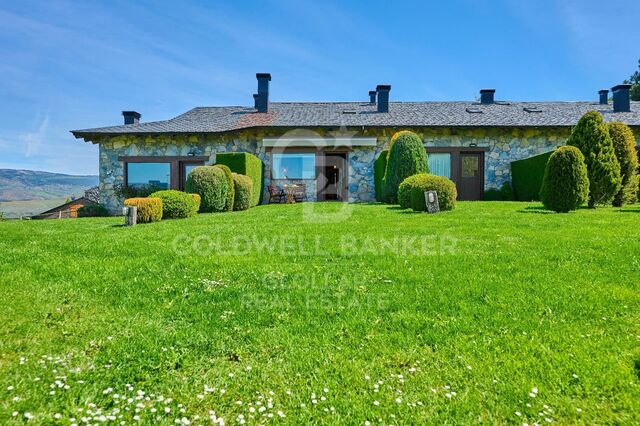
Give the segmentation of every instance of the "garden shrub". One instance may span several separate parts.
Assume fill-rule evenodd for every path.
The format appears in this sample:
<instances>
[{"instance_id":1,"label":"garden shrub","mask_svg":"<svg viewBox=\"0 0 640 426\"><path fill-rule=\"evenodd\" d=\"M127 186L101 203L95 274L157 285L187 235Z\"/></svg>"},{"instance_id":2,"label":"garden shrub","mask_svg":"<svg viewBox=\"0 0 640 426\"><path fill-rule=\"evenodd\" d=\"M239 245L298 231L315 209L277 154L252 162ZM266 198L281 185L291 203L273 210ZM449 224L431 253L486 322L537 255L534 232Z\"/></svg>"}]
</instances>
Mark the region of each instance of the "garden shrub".
<instances>
[{"instance_id":1,"label":"garden shrub","mask_svg":"<svg viewBox=\"0 0 640 426\"><path fill-rule=\"evenodd\" d=\"M201 196L198 194L194 193L190 193L187 195L190 195L193 199L197 207L196 208L196 213L200 211L201 200Z\"/></svg>"},{"instance_id":2,"label":"garden shrub","mask_svg":"<svg viewBox=\"0 0 640 426\"><path fill-rule=\"evenodd\" d=\"M185 185L186 192L197 194L201 197L200 212L219 212L225 210L229 188L229 183L225 171L218 167L208 166L201 166L193 169L188 176Z\"/></svg>"},{"instance_id":3,"label":"garden shrub","mask_svg":"<svg viewBox=\"0 0 640 426\"><path fill-rule=\"evenodd\" d=\"M583 154L575 146L564 146L559 148L551 155L547 164L540 195L541 200L546 208L558 212L566 212L577 209L581 205L589 198L589 182L587 169Z\"/></svg>"},{"instance_id":4,"label":"garden shrub","mask_svg":"<svg viewBox=\"0 0 640 426\"><path fill-rule=\"evenodd\" d=\"M383 150L375 161L374 164L374 184L376 200L382 203L383 199L384 177L387 161L388 154L388 150Z\"/></svg>"},{"instance_id":5,"label":"garden shrub","mask_svg":"<svg viewBox=\"0 0 640 426\"><path fill-rule=\"evenodd\" d=\"M410 176L421 173L428 173L427 155L421 139L417 134L409 131L402 131L394 134L388 156L384 180L384 202L392 204L397 203L397 193L400 183Z\"/></svg>"},{"instance_id":6,"label":"garden shrub","mask_svg":"<svg viewBox=\"0 0 640 426\"><path fill-rule=\"evenodd\" d=\"M163 203L163 219L186 218L195 216L198 212L199 204L195 198L190 194L175 190L162 190L151 194L150 197L160 198Z\"/></svg>"},{"instance_id":7,"label":"garden shrub","mask_svg":"<svg viewBox=\"0 0 640 426\"><path fill-rule=\"evenodd\" d=\"M613 202L613 206L621 206L634 203L636 200L638 184L637 177L638 160L636 150L636 141L632 130L625 124L621 122L609 123L609 131L613 144L616 157L620 166L621 184L621 188L615 196Z\"/></svg>"},{"instance_id":8,"label":"garden shrub","mask_svg":"<svg viewBox=\"0 0 640 426\"><path fill-rule=\"evenodd\" d=\"M85 206L78 208L77 213L77 217L106 217L110 216L108 209L100 204L97 203L93 204L89 204Z\"/></svg>"},{"instance_id":9,"label":"garden shrub","mask_svg":"<svg viewBox=\"0 0 640 426\"><path fill-rule=\"evenodd\" d=\"M121 199L134 198L140 198L147 197L153 193L161 190L166 189L157 185L149 184L143 185L129 186L122 184L115 184L114 187L114 193L117 197Z\"/></svg>"},{"instance_id":10,"label":"garden shrub","mask_svg":"<svg viewBox=\"0 0 640 426\"><path fill-rule=\"evenodd\" d=\"M583 115L571 133L566 145L575 146L582 152L587 168L590 187L589 192L589 206L594 207L598 204L610 204L621 187L620 169L611 138L608 127L600 113L596 111L589 111Z\"/></svg>"},{"instance_id":11,"label":"garden shrub","mask_svg":"<svg viewBox=\"0 0 640 426\"><path fill-rule=\"evenodd\" d=\"M162 220L163 208L162 199L155 197L149 197L147 198L129 198L124 201L124 206L133 206L137 207L137 223L143 223L156 222Z\"/></svg>"},{"instance_id":12,"label":"garden shrub","mask_svg":"<svg viewBox=\"0 0 640 426\"><path fill-rule=\"evenodd\" d=\"M508 182L504 182L500 189L492 188L484 191L483 198L484 201L514 201L514 193L510 183Z\"/></svg>"},{"instance_id":13,"label":"garden shrub","mask_svg":"<svg viewBox=\"0 0 640 426\"><path fill-rule=\"evenodd\" d=\"M455 206L457 195L455 183L448 178L431 174L421 173L406 178L400 185L398 192L398 197L401 207L406 208L410 208L416 211L426 211L426 206L424 192L429 191L436 191L438 196L439 206L441 211L452 210Z\"/></svg>"},{"instance_id":14,"label":"garden shrub","mask_svg":"<svg viewBox=\"0 0 640 426\"><path fill-rule=\"evenodd\" d=\"M553 151L552 151L517 161L511 162L512 185L514 194L514 199L518 201L530 201L539 200L540 189L548 160Z\"/></svg>"},{"instance_id":15,"label":"garden shrub","mask_svg":"<svg viewBox=\"0 0 640 426\"><path fill-rule=\"evenodd\" d=\"M249 209L252 205L253 183L252 179L248 176L236 173L232 173L232 176L234 184L234 190L235 194L234 201L233 210L237 211L241 210L245 210Z\"/></svg>"},{"instance_id":16,"label":"garden shrub","mask_svg":"<svg viewBox=\"0 0 640 426\"><path fill-rule=\"evenodd\" d=\"M249 153L239 152L233 152L231 153L218 153L216 156L216 163L228 166L232 172L247 176L251 178L253 187L252 194L252 200L251 207L256 206L262 202L263 192L263 182L264 166L261 160L257 157Z\"/></svg>"},{"instance_id":17,"label":"garden shrub","mask_svg":"<svg viewBox=\"0 0 640 426\"><path fill-rule=\"evenodd\" d=\"M220 164L216 164L214 167L221 169L225 173L227 180L228 190L226 194L225 209L227 211L233 211L235 193L234 184L232 173L229 167L225 165Z\"/></svg>"}]
</instances>

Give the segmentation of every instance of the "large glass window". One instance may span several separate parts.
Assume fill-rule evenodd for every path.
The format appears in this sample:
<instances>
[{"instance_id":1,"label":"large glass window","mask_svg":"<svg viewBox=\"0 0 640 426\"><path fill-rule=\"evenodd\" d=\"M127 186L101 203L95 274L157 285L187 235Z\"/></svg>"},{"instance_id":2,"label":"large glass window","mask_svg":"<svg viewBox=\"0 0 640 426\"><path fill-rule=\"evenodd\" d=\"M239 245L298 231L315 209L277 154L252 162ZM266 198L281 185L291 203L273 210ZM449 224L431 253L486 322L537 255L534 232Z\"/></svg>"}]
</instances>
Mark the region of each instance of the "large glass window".
<instances>
[{"instance_id":1,"label":"large glass window","mask_svg":"<svg viewBox=\"0 0 640 426\"><path fill-rule=\"evenodd\" d=\"M152 186L162 189L168 189L170 185L171 168L170 163L153 163L149 162L141 163L128 162L127 165L127 186L132 187Z\"/></svg>"},{"instance_id":2,"label":"large glass window","mask_svg":"<svg viewBox=\"0 0 640 426\"><path fill-rule=\"evenodd\" d=\"M451 153L428 153L428 162L430 173L440 176L451 178Z\"/></svg>"},{"instance_id":3,"label":"large glass window","mask_svg":"<svg viewBox=\"0 0 640 426\"><path fill-rule=\"evenodd\" d=\"M315 153L272 153L272 179L315 179L316 175L315 164Z\"/></svg>"}]
</instances>

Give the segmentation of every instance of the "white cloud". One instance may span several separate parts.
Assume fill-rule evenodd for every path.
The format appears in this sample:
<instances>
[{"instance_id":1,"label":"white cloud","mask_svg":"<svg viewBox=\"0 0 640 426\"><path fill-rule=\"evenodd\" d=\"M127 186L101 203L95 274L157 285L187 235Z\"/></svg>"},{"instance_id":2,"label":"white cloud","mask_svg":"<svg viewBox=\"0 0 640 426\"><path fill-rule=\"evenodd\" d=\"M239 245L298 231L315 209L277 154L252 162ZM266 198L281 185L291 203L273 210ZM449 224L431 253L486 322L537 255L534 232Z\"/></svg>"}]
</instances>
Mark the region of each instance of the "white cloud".
<instances>
[{"instance_id":1,"label":"white cloud","mask_svg":"<svg viewBox=\"0 0 640 426\"><path fill-rule=\"evenodd\" d=\"M23 135L22 140L26 145L26 151L25 156L28 157L38 154L41 146L45 140L47 131L49 126L49 115L48 113L41 117L36 118L37 128L32 132L27 133Z\"/></svg>"}]
</instances>

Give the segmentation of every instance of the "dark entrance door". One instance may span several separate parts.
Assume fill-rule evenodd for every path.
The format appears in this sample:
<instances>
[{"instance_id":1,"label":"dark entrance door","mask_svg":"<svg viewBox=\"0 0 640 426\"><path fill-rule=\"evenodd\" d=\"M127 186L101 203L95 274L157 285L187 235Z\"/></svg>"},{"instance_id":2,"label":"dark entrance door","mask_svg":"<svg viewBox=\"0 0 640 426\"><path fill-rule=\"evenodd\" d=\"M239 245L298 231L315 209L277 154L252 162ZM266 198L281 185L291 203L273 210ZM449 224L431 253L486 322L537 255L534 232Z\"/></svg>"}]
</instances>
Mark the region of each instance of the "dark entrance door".
<instances>
[{"instance_id":1,"label":"dark entrance door","mask_svg":"<svg viewBox=\"0 0 640 426\"><path fill-rule=\"evenodd\" d=\"M319 201L326 200L346 201L347 197L347 153L323 153L318 156L317 167L317 197Z\"/></svg>"},{"instance_id":2,"label":"dark entrance door","mask_svg":"<svg viewBox=\"0 0 640 426\"><path fill-rule=\"evenodd\" d=\"M481 200L483 195L484 177L484 152L460 152L460 159L459 176L457 188L459 200Z\"/></svg>"}]
</instances>

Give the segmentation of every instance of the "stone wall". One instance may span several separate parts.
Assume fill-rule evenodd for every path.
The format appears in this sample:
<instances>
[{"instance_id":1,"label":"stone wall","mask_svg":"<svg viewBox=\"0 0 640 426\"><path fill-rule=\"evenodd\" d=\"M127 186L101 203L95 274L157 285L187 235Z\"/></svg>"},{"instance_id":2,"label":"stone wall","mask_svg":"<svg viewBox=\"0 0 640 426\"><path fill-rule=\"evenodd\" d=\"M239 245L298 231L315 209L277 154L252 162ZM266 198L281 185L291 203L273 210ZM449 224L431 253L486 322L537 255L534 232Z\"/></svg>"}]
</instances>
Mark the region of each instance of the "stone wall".
<instances>
[{"instance_id":1,"label":"stone wall","mask_svg":"<svg viewBox=\"0 0 640 426\"><path fill-rule=\"evenodd\" d=\"M293 131L259 130L242 131L223 135L131 136L106 137L97 141L100 145L100 188L101 200L111 211L116 212L122 204L116 197L113 190L115 185L123 184L123 164L117 160L119 156L185 156L189 153L210 158L207 164L215 164L215 154L219 152L248 152L257 156L264 162L265 200L269 200L265 189L271 182L271 157L260 142L266 137L292 136ZM510 162L549 151L565 143L571 129L565 128L497 128L475 129L423 128L408 128L420 135L427 147L463 147L473 145L489 148L485 155L485 189L497 188L511 179ZM348 202L369 202L375 200L373 173L373 164L380 151L386 148L393 133L400 129L387 128L338 129L353 136L377 137L378 143L376 147L353 147L348 155L349 172L348 193ZM316 181L277 180L274 184L281 185L288 183L305 183L309 200L316 200ZM306 129L315 136L334 135L337 129ZM636 130L636 136L640 137L640 132Z\"/></svg>"}]
</instances>

